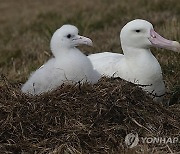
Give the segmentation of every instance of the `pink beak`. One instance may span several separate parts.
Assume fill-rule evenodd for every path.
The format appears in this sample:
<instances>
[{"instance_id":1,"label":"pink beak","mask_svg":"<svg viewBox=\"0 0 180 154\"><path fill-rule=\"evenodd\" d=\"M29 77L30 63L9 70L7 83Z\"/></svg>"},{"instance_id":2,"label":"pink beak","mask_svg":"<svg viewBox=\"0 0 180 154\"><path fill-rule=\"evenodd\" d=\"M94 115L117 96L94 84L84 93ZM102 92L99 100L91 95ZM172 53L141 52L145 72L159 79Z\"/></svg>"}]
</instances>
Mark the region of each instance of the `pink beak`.
<instances>
[{"instance_id":1,"label":"pink beak","mask_svg":"<svg viewBox=\"0 0 180 154\"><path fill-rule=\"evenodd\" d=\"M179 42L175 41L168 40L164 38L157 33L152 29L150 31L151 38L150 36L149 40L152 44L152 45L156 47L163 48L171 50L178 52L180 52L180 46Z\"/></svg>"}]
</instances>

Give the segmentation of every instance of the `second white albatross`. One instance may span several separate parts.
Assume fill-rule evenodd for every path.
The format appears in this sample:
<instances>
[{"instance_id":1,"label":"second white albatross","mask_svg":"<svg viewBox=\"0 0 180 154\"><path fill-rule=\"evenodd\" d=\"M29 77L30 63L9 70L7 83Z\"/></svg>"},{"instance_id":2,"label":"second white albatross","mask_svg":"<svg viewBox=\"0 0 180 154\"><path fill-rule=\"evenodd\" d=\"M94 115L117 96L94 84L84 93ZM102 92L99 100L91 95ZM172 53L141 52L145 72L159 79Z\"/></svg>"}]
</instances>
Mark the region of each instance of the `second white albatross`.
<instances>
[{"instance_id":1,"label":"second white albatross","mask_svg":"<svg viewBox=\"0 0 180 154\"><path fill-rule=\"evenodd\" d=\"M100 76L98 72L94 70L92 65L89 59L78 49L75 47L83 44L91 46L92 46L92 42L90 39L83 36L78 35L78 30L75 26L69 25L63 25L62 27L57 30L56 31L53 35L50 43L51 47L51 50L54 56L54 58L52 58L46 63L37 70L34 72L32 74L28 80L22 87L22 92L25 93L29 94L36 95L56 89L59 86L65 82L72 83L80 82L82 83L84 82L95 83L99 80Z\"/></svg>"},{"instance_id":2,"label":"second white albatross","mask_svg":"<svg viewBox=\"0 0 180 154\"><path fill-rule=\"evenodd\" d=\"M121 46L124 54L112 53L108 52L93 54L88 56L92 63L95 69L102 75L113 77L119 77L126 80L136 84L143 85L148 85L146 86L141 86L144 90L153 95L154 99L158 101L162 101L163 96L165 93L165 85L164 85L162 73L160 65L157 60L150 51L150 47L153 46L167 49L179 52L180 48L180 44L175 41L168 40L162 37L154 31L152 24L147 21L139 19L136 19L126 24L122 29L120 35Z\"/></svg>"}]
</instances>

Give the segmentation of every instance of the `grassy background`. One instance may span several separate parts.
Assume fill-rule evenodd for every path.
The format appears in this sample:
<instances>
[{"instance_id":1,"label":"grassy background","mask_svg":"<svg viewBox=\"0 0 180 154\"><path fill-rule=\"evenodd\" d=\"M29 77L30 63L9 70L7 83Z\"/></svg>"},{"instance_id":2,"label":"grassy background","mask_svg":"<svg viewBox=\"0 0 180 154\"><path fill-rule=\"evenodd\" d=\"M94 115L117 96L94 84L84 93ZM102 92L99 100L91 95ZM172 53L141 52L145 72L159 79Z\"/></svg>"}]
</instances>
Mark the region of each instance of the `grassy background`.
<instances>
[{"instance_id":1,"label":"grassy background","mask_svg":"<svg viewBox=\"0 0 180 154\"><path fill-rule=\"evenodd\" d=\"M180 3L176 0L134 0L93 0L89 1L81 0L30 0L16 0L0 0L0 9L1 13L0 20L0 72L6 76L10 82L21 83L25 82L31 72L40 66L51 57L51 52L49 47L49 43L53 32L64 24L72 24L78 27L81 35L90 37L94 42L94 47L80 47L86 55L87 54L105 51L118 52L122 52L119 39L119 33L122 27L129 21L138 18L144 19L150 21L154 26L156 31L165 37L169 39L180 41ZM54 124L50 124L55 114L60 115L64 104L58 105L58 114L54 110L54 106L57 106L61 99L58 92L35 98L30 98L26 97L15 90L8 87L4 89L3 85L1 89L1 105L1 122L5 121L2 128L8 135L12 131L12 135L23 136L19 123L24 124L25 129L30 126L33 120L34 126L33 128L37 128L37 137L42 135L38 131L42 129L44 134L49 133L49 129L46 130L43 124L46 123L42 119L47 116L51 120L47 121L47 128L51 127L54 128ZM119 109L119 112L109 112L109 106L106 110L110 119L117 115L122 111L125 117L122 121L122 125L115 122L108 124L104 119L104 125L110 127L112 131L116 131L113 125L124 128L127 128L126 133L130 130L128 118L128 110L133 110L133 118L137 118L142 125L154 123L157 129L154 134L166 135L179 134L179 105L168 108L162 108L147 101L148 99L136 89L138 94L127 96L132 98L137 104L132 104L125 100L119 107L115 105L114 110ZM179 92L180 78L180 54L166 50L153 48L152 50L162 67L164 79L168 92ZM111 98L111 92L116 95L115 100L118 98L123 99L126 94L129 95L129 91L122 93L124 86L119 84L116 88L120 90L115 93L111 82L106 80L95 85L95 89L97 89L97 97L93 98L95 103L99 97L103 101L105 96L101 94L103 87L113 88L106 92L106 95ZM69 120L74 120L74 113L82 108L77 108L78 104L74 103L68 105L64 105L65 109L69 107L68 115L72 111L72 117L67 118L66 111L64 116ZM60 89L63 95L66 91L67 96L72 94L76 99L82 106L86 104L79 100L78 90L75 90L75 94L69 89L65 87L65 91ZM89 107L93 114L104 117L103 114L99 115L101 111L95 111L93 101ZM96 91L91 87L84 90L90 101L91 97L88 91ZM156 151L156 153L160 153L162 147L152 147L150 151ZM177 128L175 134L169 127L169 122ZM43 143L46 139L47 144L51 144L51 139L44 135ZM30 110L29 105L26 101L30 102L35 105L35 109ZM88 116L92 116L90 111L85 117L84 109L82 117L85 121ZM172 145L173 151L178 151L180 146ZM112 134L107 134L108 141L110 136L116 137L117 133ZM143 147L144 153L148 153L149 147ZM22 143L24 142L24 147L28 146L23 138ZM35 112L40 119L34 118ZM77 113L75 121L80 119ZM136 125L135 130L142 130ZM167 151L171 153L171 149L166 147ZM83 123L88 128L89 123ZM146 120L139 120L139 113L141 118ZM27 117L30 116L30 120L27 122ZM35 144L40 149L41 145ZM12 130L8 124L8 122L11 124ZM28 137L29 133L27 130L26 134ZM110 103L107 100L103 103ZM133 150L128 153L135 153ZM95 133L99 127L95 128ZM72 130L67 128L67 132ZM52 142L52 147L56 145ZM22 118L20 122L18 117ZM20 146L21 142L16 144ZM80 98L83 100L84 95ZM52 102L51 99L57 100ZM23 122L28 123L26 126ZM4 133L5 137L9 136ZM144 105L141 104L145 100ZM44 105L41 101L45 101ZM42 110L38 106L42 106ZM50 107L52 104L52 112ZM124 136L120 137L124 140ZM103 133L102 138L105 137ZM143 111L142 116L140 113ZM137 96L141 96L134 99ZM100 124L100 128L103 126Z\"/></svg>"},{"instance_id":2,"label":"grassy background","mask_svg":"<svg viewBox=\"0 0 180 154\"><path fill-rule=\"evenodd\" d=\"M156 0L146 1L138 0L134 1L128 0L123 0L119 1L115 0L94 0L90 1L78 0L60 0L26 1L20 0L16 1L12 0L5 0L7 1L0 0L0 8L1 12L0 21L0 72L6 75L9 80L21 82L25 82L30 73L45 62L46 60L50 58L51 54L49 47L49 42L53 32L64 24L72 24L78 27L80 31L80 33L91 38L94 42L94 47L92 48L82 47L86 54L105 51L122 52L120 47L119 38L119 33L124 24L131 20L138 18L146 19L154 25L157 32L169 39L180 41L180 16L180 3L176 0ZM169 51L160 49L151 49L159 61L162 67L166 84L166 85L170 90L174 87L179 84L180 54Z\"/></svg>"}]
</instances>

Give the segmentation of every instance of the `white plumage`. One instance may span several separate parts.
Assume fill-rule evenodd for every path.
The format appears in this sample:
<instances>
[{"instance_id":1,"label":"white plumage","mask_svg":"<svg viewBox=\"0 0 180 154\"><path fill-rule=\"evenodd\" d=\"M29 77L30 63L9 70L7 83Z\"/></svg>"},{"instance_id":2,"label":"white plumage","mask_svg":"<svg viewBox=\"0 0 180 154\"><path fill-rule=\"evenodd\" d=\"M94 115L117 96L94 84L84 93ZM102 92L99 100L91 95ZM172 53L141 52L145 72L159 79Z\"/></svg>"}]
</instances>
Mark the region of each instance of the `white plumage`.
<instances>
[{"instance_id":1,"label":"white plumage","mask_svg":"<svg viewBox=\"0 0 180 154\"><path fill-rule=\"evenodd\" d=\"M126 24L122 29L120 35L121 44L124 54L112 53L108 52L93 54L88 57L91 61L95 69L102 75L113 77L120 77L128 81L138 84L143 85L148 85L146 86L141 86L144 90L154 95L156 100L162 101L163 96L165 92L165 86L163 80L162 73L160 65L157 60L150 51L150 47L153 46L164 48L176 51L180 50L180 46L178 42L174 41L167 40L162 37L154 31L152 24L144 20L136 19Z\"/></svg>"},{"instance_id":2,"label":"white plumage","mask_svg":"<svg viewBox=\"0 0 180 154\"><path fill-rule=\"evenodd\" d=\"M33 95L37 95L43 93L43 92L47 92L57 88L59 86L65 82L71 83L73 84L77 82L82 82L80 83L86 82L95 83L99 80L100 76L98 72L94 70L92 65L90 61L80 50L75 47L82 44L84 44L92 46L92 41L88 38L78 35L78 30L75 26L69 25L64 25L53 34L50 45L51 45L51 50L54 56L55 57L51 59L37 70L31 74L30 78L28 80L22 87L22 92L24 93L28 93Z\"/></svg>"}]
</instances>

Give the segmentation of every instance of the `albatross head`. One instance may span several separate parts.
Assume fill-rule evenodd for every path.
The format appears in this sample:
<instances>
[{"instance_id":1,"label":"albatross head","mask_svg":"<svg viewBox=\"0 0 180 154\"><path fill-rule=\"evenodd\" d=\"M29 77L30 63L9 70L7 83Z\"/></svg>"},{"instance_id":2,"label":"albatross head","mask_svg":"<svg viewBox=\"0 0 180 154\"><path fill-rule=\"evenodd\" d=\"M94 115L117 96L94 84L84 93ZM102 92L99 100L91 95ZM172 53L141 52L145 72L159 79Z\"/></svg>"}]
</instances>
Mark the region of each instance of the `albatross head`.
<instances>
[{"instance_id":1,"label":"albatross head","mask_svg":"<svg viewBox=\"0 0 180 154\"><path fill-rule=\"evenodd\" d=\"M147 21L139 19L137 19L132 21L131 21L124 26L121 31L120 36L122 48L125 47L125 48L127 47L141 49L148 49L152 46L163 48L179 52L180 50L180 45L178 42L174 41L168 40L164 38L154 31L153 26L152 24Z\"/></svg>"},{"instance_id":2,"label":"albatross head","mask_svg":"<svg viewBox=\"0 0 180 154\"><path fill-rule=\"evenodd\" d=\"M71 25L63 25L61 28L57 29L53 35L50 43L52 52L54 53L59 51L61 49L65 49L70 50L68 49L73 48L75 47L83 44L87 45L92 46L92 42L91 39L88 38L83 36L78 35L78 30L75 26Z\"/></svg>"}]
</instances>

